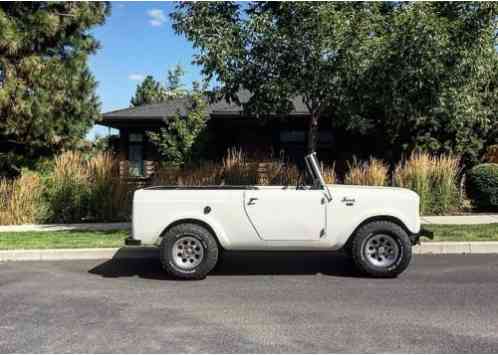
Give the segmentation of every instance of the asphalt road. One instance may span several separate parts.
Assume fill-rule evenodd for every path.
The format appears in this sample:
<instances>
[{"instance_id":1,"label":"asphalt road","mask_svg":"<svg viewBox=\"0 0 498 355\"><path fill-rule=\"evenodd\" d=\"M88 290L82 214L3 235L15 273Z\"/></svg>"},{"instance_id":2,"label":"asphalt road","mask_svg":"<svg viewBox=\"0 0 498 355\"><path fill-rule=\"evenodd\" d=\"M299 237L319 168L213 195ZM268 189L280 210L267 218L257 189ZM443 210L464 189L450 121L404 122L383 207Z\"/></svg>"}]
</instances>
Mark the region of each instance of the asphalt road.
<instances>
[{"instance_id":1,"label":"asphalt road","mask_svg":"<svg viewBox=\"0 0 498 355\"><path fill-rule=\"evenodd\" d=\"M70 261L58 262L16 262L0 264L0 353L43 352L66 353L139 352L273 352L459 352L498 352L498 255L450 256L416 256L408 270L398 278L379 280L359 277L353 270L352 264L345 256L332 254L295 253L275 254L228 254L215 273L202 281L172 281L161 271L159 263L153 260Z\"/></svg>"}]
</instances>

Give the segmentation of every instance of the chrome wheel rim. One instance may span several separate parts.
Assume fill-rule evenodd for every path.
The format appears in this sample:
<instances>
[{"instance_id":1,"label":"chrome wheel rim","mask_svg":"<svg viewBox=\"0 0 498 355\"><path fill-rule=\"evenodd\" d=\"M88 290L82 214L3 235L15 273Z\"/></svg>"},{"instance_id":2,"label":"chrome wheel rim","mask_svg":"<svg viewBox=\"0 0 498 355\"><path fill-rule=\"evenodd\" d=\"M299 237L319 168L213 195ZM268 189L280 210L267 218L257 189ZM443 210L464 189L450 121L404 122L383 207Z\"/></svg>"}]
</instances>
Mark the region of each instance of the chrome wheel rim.
<instances>
[{"instance_id":1,"label":"chrome wheel rim","mask_svg":"<svg viewBox=\"0 0 498 355\"><path fill-rule=\"evenodd\" d=\"M176 265L181 268L186 269L190 269L194 268L199 265L202 261L204 257L204 248L201 242L197 238L190 236L183 236L176 241L173 246L172 251L172 258Z\"/></svg>"},{"instance_id":2,"label":"chrome wheel rim","mask_svg":"<svg viewBox=\"0 0 498 355\"><path fill-rule=\"evenodd\" d=\"M377 267L382 267L384 268L389 267L396 263L400 255L400 248L398 244L395 239L391 236L386 234L376 234L369 237L364 244L364 248L363 252L368 261L373 265Z\"/></svg>"}]
</instances>

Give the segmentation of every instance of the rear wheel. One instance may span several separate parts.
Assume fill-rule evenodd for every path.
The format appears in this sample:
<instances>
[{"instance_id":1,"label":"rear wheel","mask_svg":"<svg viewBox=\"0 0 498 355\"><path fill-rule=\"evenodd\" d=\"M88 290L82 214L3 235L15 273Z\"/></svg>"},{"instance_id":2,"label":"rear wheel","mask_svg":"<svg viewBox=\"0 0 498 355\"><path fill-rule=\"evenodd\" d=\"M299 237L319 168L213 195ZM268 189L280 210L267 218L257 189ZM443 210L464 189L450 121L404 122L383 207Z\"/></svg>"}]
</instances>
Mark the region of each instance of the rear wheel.
<instances>
[{"instance_id":1,"label":"rear wheel","mask_svg":"<svg viewBox=\"0 0 498 355\"><path fill-rule=\"evenodd\" d=\"M175 277L183 279L202 279L214 268L217 262L219 253L217 242L211 232L202 226L192 223L185 223L174 226L167 231L161 243L160 250L160 257L163 267L167 272Z\"/></svg>"},{"instance_id":2,"label":"rear wheel","mask_svg":"<svg viewBox=\"0 0 498 355\"><path fill-rule=\"evenodd\" d=\"M412 253L411 248L411 242L405 230L397 224L389 221L375 221L366 224L358 229L353 237L352 246L352 255L356 265L363 272L371 276L378 277L395 277L405 270L410 262Z\"/></svg>"}]
</instances>

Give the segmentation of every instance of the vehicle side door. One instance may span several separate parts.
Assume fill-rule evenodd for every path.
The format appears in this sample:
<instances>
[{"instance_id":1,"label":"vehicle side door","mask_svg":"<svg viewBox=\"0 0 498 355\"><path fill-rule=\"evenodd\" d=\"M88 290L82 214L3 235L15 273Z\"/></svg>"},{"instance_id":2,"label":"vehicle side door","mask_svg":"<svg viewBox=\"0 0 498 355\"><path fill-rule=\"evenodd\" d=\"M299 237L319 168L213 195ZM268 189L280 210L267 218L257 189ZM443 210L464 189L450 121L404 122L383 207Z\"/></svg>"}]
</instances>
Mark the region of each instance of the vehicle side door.
<instances>
[{"instance_id":1,"label":"vehicle side door","mask_svg":"<svg viewBox=\"0 0 498 355\"><path fill-rule=\"evenodd\" d=\"M294 241L317 240L325 236L326 231L327 201L323 190L315 189L299 189L291 188L289 189L273 188L263 189L257 190L250 190L245 192L244 197L244 207L248 218L258 234L263 240L274 241Z\"/></svg>"}]
</instances>

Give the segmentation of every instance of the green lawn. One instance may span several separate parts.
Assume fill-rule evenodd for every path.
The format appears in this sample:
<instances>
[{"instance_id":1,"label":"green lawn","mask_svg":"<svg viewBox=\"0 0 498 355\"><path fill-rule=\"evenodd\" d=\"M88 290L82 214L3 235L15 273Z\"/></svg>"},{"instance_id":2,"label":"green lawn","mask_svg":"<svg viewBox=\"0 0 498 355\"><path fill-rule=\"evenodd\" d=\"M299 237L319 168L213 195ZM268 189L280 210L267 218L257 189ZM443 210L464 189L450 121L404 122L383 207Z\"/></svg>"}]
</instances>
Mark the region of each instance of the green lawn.
<instances>
[{"instance_id":1,"label":"green lawn","mask_svg":"<svg viewBox=\"0 0 498 355\"><path fill-rule=\"evenodd\" d=\"M4 232L0 233L0 250L13 249L49 249L72 248L102 248L119 247L124 245L124 240L129 232L125 230L116 230L114 231L68 231L46 232Z\"/></svg>"},{"instance_id":2,"label":"green lawn","mask_svg":"<svg viewBox=\"0 0 498 355\"><path fill-rule=\"evenodd\" d=\"M498 241L498 224L482 224L480 225L424 225L424 227L434 232L434 241ZM422 241L427 241L428 239L422 237Z\"/></svg>"},{"instance_id":3,"label":"green lawn","mask_svg":"<svg viewBox=\"0 0 498 355\"><path fill-rule=\"evenodd\" d=\"M4 232L0 233L0 250L13 249L38 249L61 248L96 248L119 247L124 245L124 239L128 235L128 231L122 230L114 231L70 231L48 232ZM424 225L428 229L434 231L435 235L434 241L498 241L498 224L487 224L483 225ZM424 238L423 241L429 241Z\"/></svg>"}]
</instances>

